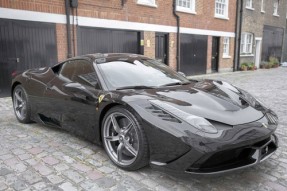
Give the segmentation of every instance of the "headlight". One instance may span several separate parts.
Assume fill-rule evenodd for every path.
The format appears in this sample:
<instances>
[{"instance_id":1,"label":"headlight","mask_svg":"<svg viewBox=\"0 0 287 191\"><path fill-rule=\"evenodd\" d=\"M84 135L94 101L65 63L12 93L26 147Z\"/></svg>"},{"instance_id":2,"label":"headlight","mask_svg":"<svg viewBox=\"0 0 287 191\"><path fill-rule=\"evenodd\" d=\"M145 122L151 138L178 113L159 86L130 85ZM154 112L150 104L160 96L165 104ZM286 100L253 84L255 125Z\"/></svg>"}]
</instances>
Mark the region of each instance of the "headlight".
<instances>
[{"instance_id":1,"label":"headlight","mask_svg":"<svg viewBox=\"0 0 287 191\"><path fill-rule=\"evenodd\" d=\"M182 121L184 121L197 129L206 133L214 134L218 132L218 130L209 122L205 119L201 117L194 115L190 114L179 109L171 105L158 100L148 100L152 103L151 104L156 106L173 116L177 118Z\"/></svg>"},{"instance_id":2,"label":"headlight","mask_svg":"<svg viewBox=\"0 0 287 191\"><path fill-rule=\"evenodd\" d=\"M263 111L268 110L269 107L267 106L262 102L257 97L252 95L246 91L239 88L238 88L242 94L243 94L245 99L251 106L260 111Z\"/></svg>"},{"instance_id":3,"label":"headlight","mask_svg":"<svg viewBox=\"0 0 287 191\"><path fill-rule=\"evenodd\" d=\"M185 119L186 122L198 129L204 132L209 133L217 133L218 131L212 124L205 119L204 118L188 114L191 115Z\"/></svg>"}]
</instances>

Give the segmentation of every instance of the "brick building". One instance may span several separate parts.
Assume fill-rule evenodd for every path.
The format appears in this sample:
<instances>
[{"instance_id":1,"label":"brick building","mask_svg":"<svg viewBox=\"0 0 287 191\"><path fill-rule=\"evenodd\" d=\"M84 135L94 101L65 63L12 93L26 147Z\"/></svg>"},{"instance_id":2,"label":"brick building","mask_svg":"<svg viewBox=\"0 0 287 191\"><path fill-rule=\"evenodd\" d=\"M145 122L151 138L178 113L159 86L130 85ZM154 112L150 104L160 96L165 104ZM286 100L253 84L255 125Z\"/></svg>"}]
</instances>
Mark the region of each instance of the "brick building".
<instances>
[{"instance_id":1,"label":"brick building","mask_svg":"<svg viewBox=\"0 0 287 191\"><path fill-rule=\"evenodd\" d=\"M15 71L33 67L52 65L65 59L70 56L99 52L128 52L141 54L161 60L173 68L184 72L188 75L201 74L222 71L232 71L233 63L236 9L236 1L230 0L128 0L83 0L79 1L69 0L0 0L0 41L2 45L0 53L1 60L0 71L0 91L5 85L11 73ZM180 25L179 45L180 51L177 65L177 20L175 15L179 15ZM70 28L67 32L67 18L70 18ZM68 44L67 37L70 32L71 37ZM67 11L65 5L66 1L69 6ZM176 1L176 12L173 6ZM65 16L68 11L70 17Z\"/></svg>"},{"instance_id":2,"label":"brick building","mask_svg":"<svg viewBox=\"0 0 287 191\"><path fill-rule=\"evenodd\" d=\"M286 0L243 0L242 11L243 9L242 18L242 29L240 51L240 63L249 62L253 62L258 68L262 61L268 61L270 56L276 56L281 62L283 54L284 31L286 27Z\"/></svg>"}]
</instances>

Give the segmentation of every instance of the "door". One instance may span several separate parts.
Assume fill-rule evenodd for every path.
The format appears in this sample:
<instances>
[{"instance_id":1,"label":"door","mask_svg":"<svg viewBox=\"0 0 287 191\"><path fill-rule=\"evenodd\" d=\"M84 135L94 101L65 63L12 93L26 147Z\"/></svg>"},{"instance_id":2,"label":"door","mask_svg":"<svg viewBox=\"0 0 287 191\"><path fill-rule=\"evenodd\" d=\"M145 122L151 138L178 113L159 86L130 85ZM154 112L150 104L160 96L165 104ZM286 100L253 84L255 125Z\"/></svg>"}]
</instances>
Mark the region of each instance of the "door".
<instances>
[{"instance_id":1,"label":"door","mask_svg":"<svg viewBox=\"0 0 287 191\"><path fill-rule=\"evenodd\" d=\"M54 65L57 61L56 33L55 25L56 24L25 21L19 21L4 19L0 19L0 87L0 97L6 96L10 96L10 90L12 75L12 73L21 72L27 69Z\"/></svg>"},{"instance_id":2,"label":"door","mask_svg":"<svg viewBox=\"0 0 287 191\"><path fill-rule=\"evenodd\" d=\"M284 35L284 29L282 28L264 25L263 34L262 46L262 50L261 59L264 61L269 61L269 57L272 56L278 58L279 62L280 62L282 54L282 47Z\"/></svg>"},{"instance_id":3,"label":"door","mask_svg":"<svg viewBox=\"0 0 287 191\"><path fill-rule=\"evenodd\" d=\"M168 63L168 34L162 33L156 33L155 36L155 56L156 60L157 60L167 65Z\"/></svg>"},{"instance_id":4,"label":"door","mask_svg":"<svg viewBox=\"0 0 287 191\"><path fill-rule=\"evenodd\" d=\"M261 48L261 44L262 40L260 39L256 39L255 41L256 45L255 60L255 65L258 69L260 65Z\"/></svg>"},{"instance_id":5,"label":"door","mask_svg":"<svg viewBox=\"0 0 287 191\"><path fill-rule=\"evenodd\" d=\"M102 29L87 27L79 27L78 32L78 55L88 54L95 53L129 53L140 54L140 45L139 41L140 37L140 33L136 31L113 30L111 29Z\"/></svg>"},{"instance_id":6,"label":"door","mask_svg":"<svg viewBox=\"0 0 287 191\"><path fill-rule=\"evenodd\" d=\"M207 36L201 35L200 35L181 34L180 39L180 71L184 72L187 75L191 75L204 74L206 73L207 61Z\"/></svg>"},{"instance_id":7,"label":"door","mask_svg":"<svg viewBox=\"0 0 287 191\"><path fill-rule=\"evenodd\" d=\"M1 20L0 18L0 97L9 96L9 94L11 83L11 76L13 72L17 66L16 53L15 44L13 40L12 26L12 23L7 20Z\"/></svg>"},{"instance_id":8,"label":"door","mask_svg":"<svg viewBox=\"0 0 287 191\"><path fill-rule=\"evenodd\" d=\"M48 113L42 113L47 117L43 119L48 119L48 123L52 123L69 131L85 137L90 140L94 140L96 135L95 131L96 118L97 112L98 96L101 91L97 79L96 73L91 62L83 59L78 59L64 63L61 70L57 76L47 84L47 88L44 94L44 100L50 101L51 108L47 109Z\"/></svg>"},{"instance_id":9,"label":"door","mask_svg":"<svg viewBox=\"0 0 287 191\"><path fill-rule=\"evenodd\" d=\"M212 59L211 68L212 72L218 72L218 67L219 57L220 53L219 55L220 39L220 37L213 37L212 40Z\"/></svg>"}]
</instances>

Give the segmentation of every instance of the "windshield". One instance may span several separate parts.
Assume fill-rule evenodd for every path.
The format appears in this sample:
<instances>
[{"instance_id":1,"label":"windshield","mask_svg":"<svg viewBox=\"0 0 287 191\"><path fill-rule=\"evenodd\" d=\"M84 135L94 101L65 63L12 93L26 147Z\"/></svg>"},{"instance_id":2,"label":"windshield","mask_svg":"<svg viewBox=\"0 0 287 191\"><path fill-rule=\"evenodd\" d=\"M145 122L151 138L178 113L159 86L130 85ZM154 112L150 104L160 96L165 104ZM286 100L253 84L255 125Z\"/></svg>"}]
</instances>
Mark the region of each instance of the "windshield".
<instances>
[{"instance_id":1,"label":"windshield","mask_svg":"<svg viewBox=\"0 0 287 191\"><path fill-rule=\"evenodd\" d=\"M131 87L136 86L144 88L165 86L172 85L177 85L189 83L188 79L174 71L165 65L155 60L147 59L136 59L134 60L118 60L109 62L99 63L97 64L100 71L109 89L119 89L127 87Z\"/></svg>"}]
</instances>

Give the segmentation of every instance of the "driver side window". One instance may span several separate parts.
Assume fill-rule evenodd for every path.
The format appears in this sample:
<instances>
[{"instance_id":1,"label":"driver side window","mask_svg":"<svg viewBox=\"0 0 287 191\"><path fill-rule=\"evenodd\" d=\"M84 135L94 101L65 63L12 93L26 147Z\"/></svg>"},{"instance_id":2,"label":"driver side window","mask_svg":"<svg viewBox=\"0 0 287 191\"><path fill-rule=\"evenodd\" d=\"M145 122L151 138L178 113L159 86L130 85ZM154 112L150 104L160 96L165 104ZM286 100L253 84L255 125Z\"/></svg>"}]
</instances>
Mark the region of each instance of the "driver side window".
<instances>
[{"instance_id":1,"label":"driver side window","mask_svg":"<svg viewBox=\"0 0 287 191\"><path fill-rule=\"evenodd\" d=\"M96 86L98 82L97 76L92 64L88 61L87 60L83 60L77 59L79 60L74 60L66 62L63 66L59 76L60 77L64 80L68 82L77 82L83 85L94 86Z\"/></svg>"}]
</instances>

